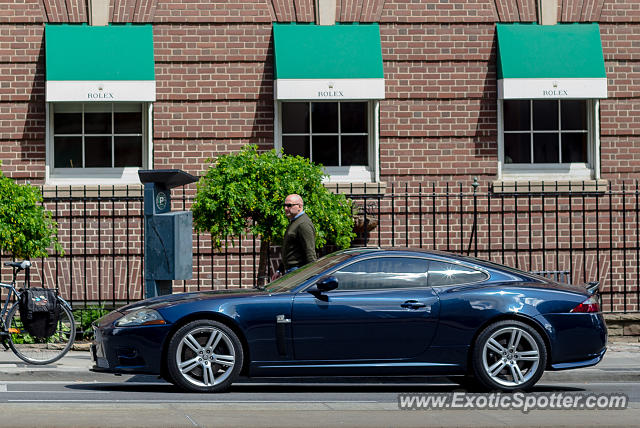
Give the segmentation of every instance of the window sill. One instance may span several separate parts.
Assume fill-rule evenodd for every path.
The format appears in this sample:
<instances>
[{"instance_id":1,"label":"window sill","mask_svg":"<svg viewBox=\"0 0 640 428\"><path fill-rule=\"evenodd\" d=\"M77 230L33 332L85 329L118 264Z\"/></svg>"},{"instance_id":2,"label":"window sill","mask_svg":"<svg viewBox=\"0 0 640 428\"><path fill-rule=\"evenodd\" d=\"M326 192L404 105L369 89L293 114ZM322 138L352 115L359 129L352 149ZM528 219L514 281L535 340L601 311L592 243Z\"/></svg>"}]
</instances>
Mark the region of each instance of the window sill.
<instances>
[{"instance_id":1,"label":"window sill","mask_svg":"<svg viewBox=\"0 0 640 428\"><path fill-rule=\"evenodd\" d=\"M140 185L138 171L143 168L135 167L101 168L50 168L48 165L46 184L53 186L76 186L91 185L95 186L102 185L116 186L123 185Z\"/></svg>"},{"instance_id":2,"label":"window sill","mask_svg":"<svg viewBox=\"0 0 640 428\"><path fill-rule=\"evenodd\" d=\"M576 193L589 192L605 192L608 187L608 181L603 179L595 180L590 179L586 180L541 180L519 181L503 179L505 180L497 180L492 183L492 191L497 194L510 193L565 193L572 192Z\"/></svg>"}]
</instances>

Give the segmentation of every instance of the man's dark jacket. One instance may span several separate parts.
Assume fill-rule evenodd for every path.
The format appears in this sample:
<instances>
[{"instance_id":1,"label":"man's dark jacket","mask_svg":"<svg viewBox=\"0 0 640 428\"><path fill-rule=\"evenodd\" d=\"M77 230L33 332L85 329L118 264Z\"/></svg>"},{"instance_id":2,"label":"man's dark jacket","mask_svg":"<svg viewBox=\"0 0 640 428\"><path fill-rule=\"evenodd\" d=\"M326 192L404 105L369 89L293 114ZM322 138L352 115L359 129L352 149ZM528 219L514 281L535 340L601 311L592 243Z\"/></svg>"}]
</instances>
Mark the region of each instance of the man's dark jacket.
<instances>
[{"instance_id":1,"label":"man's dark jacket","mask_svg":"<svg viewBox=\"0 0 640 428\"><path fill-rule=\"evenodd\" d=\"M284 234L282 252L283 262L285 270L295 267L300 267L317 259L315 249L315 229L311 220L305 212L303 214L291 221Z\"/></svg>"}]
</instances>

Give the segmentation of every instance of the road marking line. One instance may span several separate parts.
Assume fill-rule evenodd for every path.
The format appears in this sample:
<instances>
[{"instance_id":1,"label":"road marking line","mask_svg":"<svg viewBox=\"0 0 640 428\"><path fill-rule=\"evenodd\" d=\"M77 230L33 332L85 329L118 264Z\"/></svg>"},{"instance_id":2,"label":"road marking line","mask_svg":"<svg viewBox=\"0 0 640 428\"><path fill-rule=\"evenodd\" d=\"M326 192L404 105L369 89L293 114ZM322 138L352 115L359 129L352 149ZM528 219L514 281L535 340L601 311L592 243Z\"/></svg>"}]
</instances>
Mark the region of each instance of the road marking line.
<instances>
[{"instance_id":1,"label":"road marking line","mask_svg":"<svg viewBox=\"0 0 640 428\"><path fill-rule=\"evenodd\" d=\"M7 392L7 384L0 384L0 392Z\"/></svg>"},{"instance_id":2,"label":"road marking line","mask_svg":"<svg viewBox=\"0 0 640 428\"><path fill-rule=\"evenodd\" d=\"M6 389L6 385L4 385L5 389L2 389L2 385L0 385L0 392L7 392L12 394L17 393L31 393L54 394L90 394L94 393L97 394L110 394L110 391L68 391L52 390L48 391L40 390L41 391L33 390L15 390L9 391Z\"/></svg>"},{"instance_id":3,"label":"road marking line","mask_svg":"<svg viewBox=\"0 0 640 428\"><path fill-rule=\"evenodd\" d=\"M120 383L116 382L90 381L73 380L57 381L18 381L4 380L0 379L1 384L12 385L35 386L43 385L41 386L54 386L58 385L74 387L78 387L84 385L99 388L106 388L119 387L128 388L136 386L154 386L165 387L171 384L147 382L122 382Z\"/></svg>"},{"instance_id":4,"label":"road marking line","mask_svg":"<svg viewBox=\"0 0 640 428\"><path fill-rule=\"evenodd\" d=\"M26 399L10 399L6 402L27 402L50 403L71 402L76 403L80 402L87 403L149 403L153 404L155 403L162 404L166 403L179 404L205 403L214 404L280 404L330 404L334 403L343 405L346 401L340 401L296 400L272 400L268 401L256 400L232 400L228 401L214 400L187 400L183 401L169 400L131 400L127 399L105 400L76 400L70 399L48 400ZM348 403L362 404L369 403L387 403L390 401L362 400L356 401L348 401Z\"/></svg>"}]
</instances>

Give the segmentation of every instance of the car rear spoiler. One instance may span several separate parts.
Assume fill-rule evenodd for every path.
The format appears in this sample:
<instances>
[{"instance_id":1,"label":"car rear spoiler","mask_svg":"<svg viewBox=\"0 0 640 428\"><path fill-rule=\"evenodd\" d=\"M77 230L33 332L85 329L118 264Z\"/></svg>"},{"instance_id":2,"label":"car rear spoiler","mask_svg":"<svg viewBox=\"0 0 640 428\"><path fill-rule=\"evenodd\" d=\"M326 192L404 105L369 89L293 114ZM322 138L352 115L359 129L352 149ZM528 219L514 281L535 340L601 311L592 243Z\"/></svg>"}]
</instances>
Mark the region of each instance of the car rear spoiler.
<instances>
[{"instance_id":1,"label":"car rear spoiler","mask_svg":"<svg viewBox=\"0 0 640 428\"><path fill-rule=\"evenodd\" d=\"M593 295L599 293L599 285L600 285L599 281L593 281L586 284L586 289L589 294Z\"/></svg>"}]
</instances>

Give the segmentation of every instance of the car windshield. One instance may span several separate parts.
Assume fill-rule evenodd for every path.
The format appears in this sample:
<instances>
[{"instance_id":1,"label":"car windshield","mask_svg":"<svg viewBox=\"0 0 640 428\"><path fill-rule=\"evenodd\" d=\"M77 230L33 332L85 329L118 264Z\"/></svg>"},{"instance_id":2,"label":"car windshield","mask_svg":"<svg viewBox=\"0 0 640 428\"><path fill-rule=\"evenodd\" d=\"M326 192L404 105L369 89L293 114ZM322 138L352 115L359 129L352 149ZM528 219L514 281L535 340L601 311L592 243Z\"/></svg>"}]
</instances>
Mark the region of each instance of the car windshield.
<instances>
[{"instance_id":1,"label":"car windshield","mask_svg":"<svg viewBox=\"0 0 640 428\"><path fill-rule=\"evenodd\" d=\"M281 292L288 291L298 286L303 282L325 270L331 266L341 262L351 257L351 254L343 252L336 253L333 253L323 257L314 263L307 264L301 268L288 273L275 281L270 283L265 286L265 290L269 292Z\"/></svg>"}]
</instances>

